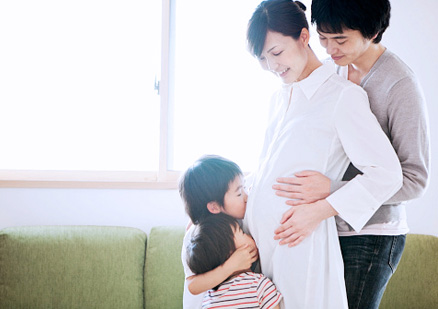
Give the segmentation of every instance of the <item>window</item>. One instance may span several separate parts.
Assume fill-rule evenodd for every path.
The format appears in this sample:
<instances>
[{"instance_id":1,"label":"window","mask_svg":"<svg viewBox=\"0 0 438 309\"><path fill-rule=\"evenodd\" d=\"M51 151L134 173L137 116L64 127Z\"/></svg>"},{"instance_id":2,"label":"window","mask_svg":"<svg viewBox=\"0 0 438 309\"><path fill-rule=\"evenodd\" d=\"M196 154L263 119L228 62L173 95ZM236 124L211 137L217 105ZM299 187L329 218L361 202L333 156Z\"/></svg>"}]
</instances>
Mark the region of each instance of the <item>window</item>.
<instances>
[{"instance_id":1,"label":"window","mask_svg":"<svg viewBox=\"0 0 438 309\"><path fill-rule=\"evenodd\" d=\"M260 0L239 2L228 0L215 3L200 0L118 1L81 0L72 2L43 0L0 3L0 39L4 48L0 48L0 141L2 148L0 155L0 186L49 186L148 187L154 182L159 187L174 187L178 174L202 154L211 153L222 155L237 162L245 170L251 170L256 163L263 138L265 118L269 97L278 85L276 78L261 70L256 60L246 51L245 40L246 23Z\"/></svg>"},{"instance_id":2,"label":"window","mask_svg":"<svg viewBox=\"0 0 438 309\"><path fill-rule=\"evenodd\" d=\"M246 25L254 9L260 0L239 2L232 0L224 0L212 5L210 2L195 0L176 1L175 36L175 51L173 113L169 133L172 142L169 148L169 169L182 170L202 154L208 153L219 154L237 162L243 170L251 170L256 163L263 139L269 98L278 86L275 76L261 70L259 65L246 49ZM193 12L207 12L193 15Z\"/></svg>"}]
</instances>

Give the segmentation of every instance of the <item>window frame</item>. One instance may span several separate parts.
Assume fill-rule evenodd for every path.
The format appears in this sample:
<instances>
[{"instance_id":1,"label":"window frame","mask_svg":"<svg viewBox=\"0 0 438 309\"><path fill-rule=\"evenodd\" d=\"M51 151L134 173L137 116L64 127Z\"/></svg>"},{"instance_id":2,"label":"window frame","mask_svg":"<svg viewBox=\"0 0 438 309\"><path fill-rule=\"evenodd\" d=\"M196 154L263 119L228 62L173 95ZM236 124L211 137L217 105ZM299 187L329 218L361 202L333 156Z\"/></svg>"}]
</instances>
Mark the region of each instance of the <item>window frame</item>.
<instances>
[{"instance_id":1,"label":"window frame","mask_svg":"<svg viewBox=\"0 0 438 309\"><path fill-rule=\"evenodd\" d=\"M167 170L168 165L167 160L169 113L169 78L171 75L170 66L171 48L171 37L174 33L172 26L174 25L172 13L173 13L172 7L175 3L175 0L162 0L161 42L161 76L159 85L160 101L160 133L159 156L159 165L157 171L54 171L32 170L0 170L0 188L89 188L112 189L176 189L180 172Z\"/></svg>"}]
</instances>

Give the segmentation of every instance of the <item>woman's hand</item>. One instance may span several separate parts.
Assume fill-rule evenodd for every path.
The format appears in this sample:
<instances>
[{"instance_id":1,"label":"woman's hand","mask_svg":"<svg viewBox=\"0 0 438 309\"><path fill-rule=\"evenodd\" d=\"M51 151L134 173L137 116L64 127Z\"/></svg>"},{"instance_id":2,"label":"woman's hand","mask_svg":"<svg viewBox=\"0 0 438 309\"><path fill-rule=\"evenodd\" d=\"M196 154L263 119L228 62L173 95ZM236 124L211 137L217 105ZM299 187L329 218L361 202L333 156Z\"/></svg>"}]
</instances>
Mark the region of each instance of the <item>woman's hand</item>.
<instances>
[{"instance_id":1,"label":"woman's hand","mask_svg":"<svg viewBox=\"0 0 438 309\"><path fill-rule=\"evenodd\" d=\"M299 244L317 228L320 222L330 217L338 214L336 210L324 199L310 204L306 204L298 206L294 206L284 213L280 222L281 226L275 230L274 240L280 240L280 245L288 244L289 247L295 246Z\"/></svg>"},{"instance_id":2,"label":"woman's hand","mask_svg":"<svg viewBox=\"0 0 438 309\"><path fill-rule=\"evenodd\" d=\"M303 171L295 174L295 177L282 177L277 179L278 184L273 185L273 189L278 191L274 193L279 196L285 197L293 200L286 201L286 205L295 206L313 203L317 201L325 198L330 195L330 179L321 173L314 171Z\"/></svg>"},{"instance_id":3,"label":"woman's hand","mask_svg":"<svg viewBox=\"0 0 438 309\"><path fill-rule=\"evenodd\" d=\"M228 259L223 265L224 269L225 269L226 273L233 274L241 271L250 269L252 264L258 259L258 251L256 246L252 246L245 244L237 249Z\"/></svg>"}]
</instances>

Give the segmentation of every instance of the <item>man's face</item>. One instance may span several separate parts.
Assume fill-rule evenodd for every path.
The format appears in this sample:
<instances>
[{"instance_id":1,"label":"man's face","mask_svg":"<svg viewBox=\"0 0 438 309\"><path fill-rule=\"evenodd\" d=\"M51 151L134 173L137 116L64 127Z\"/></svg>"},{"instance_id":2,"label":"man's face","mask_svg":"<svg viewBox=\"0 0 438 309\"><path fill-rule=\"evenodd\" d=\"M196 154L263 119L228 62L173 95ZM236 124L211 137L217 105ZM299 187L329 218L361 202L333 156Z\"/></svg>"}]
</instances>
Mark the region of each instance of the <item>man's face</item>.
<instances>
[{"instance_id":1,"label":"man's face","mask_svg":"<svg viewBox=\"0 0 438 309\"><path fill-rule=\"evenodd\" d=\"M359 63L362 60L365 53L372 43L372 39L365 39L359 30L344 29L342 33L325 33L318 30L319 38L321 45L325 48L327 53L331 56L335 63L342 66Z\"/></svg>"}]
</instances>

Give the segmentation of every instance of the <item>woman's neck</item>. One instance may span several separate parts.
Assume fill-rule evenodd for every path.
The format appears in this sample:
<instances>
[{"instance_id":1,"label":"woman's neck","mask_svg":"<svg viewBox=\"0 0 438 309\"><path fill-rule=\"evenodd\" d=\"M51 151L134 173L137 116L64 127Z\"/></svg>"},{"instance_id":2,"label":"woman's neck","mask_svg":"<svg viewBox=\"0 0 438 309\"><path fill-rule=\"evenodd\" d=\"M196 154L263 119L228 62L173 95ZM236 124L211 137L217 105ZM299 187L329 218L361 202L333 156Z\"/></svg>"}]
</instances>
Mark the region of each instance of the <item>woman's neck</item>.
<instances>
[{"instance_id":1,"label":"woman's neck","mask_svg":"<svg viewBox=\"0 0 438 309\"><path fill-rule=\"evenodd\" d=\"M306 78L315 70L322 65L321 61L319 61L319 60L314 53L310 48L307 49L308 59L307 64L303 72L297 80L298 81L300 81Z\"/></svg>"}]
</instances>

